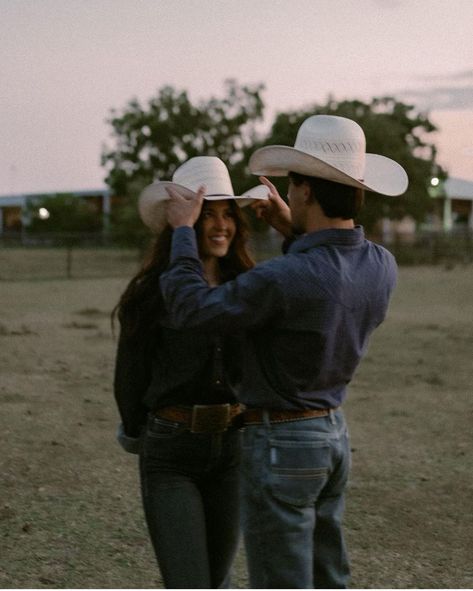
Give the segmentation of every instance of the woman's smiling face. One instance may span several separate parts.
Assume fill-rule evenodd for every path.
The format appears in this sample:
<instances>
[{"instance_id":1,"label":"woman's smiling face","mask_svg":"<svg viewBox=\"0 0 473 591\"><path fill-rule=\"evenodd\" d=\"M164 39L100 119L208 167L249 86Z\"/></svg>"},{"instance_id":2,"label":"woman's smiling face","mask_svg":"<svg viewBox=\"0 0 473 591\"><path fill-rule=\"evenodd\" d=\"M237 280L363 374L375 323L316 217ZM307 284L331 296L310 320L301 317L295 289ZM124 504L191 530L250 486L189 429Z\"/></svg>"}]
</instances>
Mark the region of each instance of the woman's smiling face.
<instances>
[{"instance_id":1,"label":"woman's smiling face","mask_svg":"<svg viewBox=\"0 0 473 591\"><path fill-rule=\"evenodd\" d=\"M200 254L202 259L214 257L219 258L227 254L236 232L236 225L235 216L233 210L234 204L229 200L219 200L217 201L204 201L201 216L199 221L201 237L200 240Z\"/></svg>"}]
</instances>

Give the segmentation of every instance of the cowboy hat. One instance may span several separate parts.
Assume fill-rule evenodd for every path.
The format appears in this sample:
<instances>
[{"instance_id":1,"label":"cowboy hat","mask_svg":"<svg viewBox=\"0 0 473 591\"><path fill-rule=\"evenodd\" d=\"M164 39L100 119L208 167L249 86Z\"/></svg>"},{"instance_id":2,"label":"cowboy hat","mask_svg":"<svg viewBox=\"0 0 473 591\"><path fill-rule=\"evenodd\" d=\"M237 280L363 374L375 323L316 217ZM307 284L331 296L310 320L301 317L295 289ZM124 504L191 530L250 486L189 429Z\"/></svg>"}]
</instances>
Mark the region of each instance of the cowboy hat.
<instances>
[{"instance_id":1,"label":"cowboy hat","mask_svg":"<svg viewBox=\"0 0 473 591\"><path fill-rule=\"evenodd\" d=\"M166 224L165 203L170 197L166 189L173 188L186 197L191 198L195 197L199 188L204 185L206 189L205 200L235 199L240 207L244 207L254 200L268 198L268 189L263 185L256 186L242 195L235 195L228 170L224 162L217 157L211 156L199 156L190 159L175 170L171 181L156 181L144 188L139 197L139 212L142 220L153 232L160 232Z\"/></svg>"},{"instance_id":2,"label":"cowboy hat","mask_svg":"<svg viewBox=\"0 0 473 591\"><path fill-rule=\"evenodd\" d=\"M290 171L364 189L391 196L400 195L408 188L408 178L406 172L399 164L389 158L375 154L365 153L366 142L363 130L355 121L343 117L327 115L314 115L305 120L299 128L294 147L276 145L262 147L252 154L249 161L249 169L255 175L286 176Z\"/></svg>"}]
</instances>

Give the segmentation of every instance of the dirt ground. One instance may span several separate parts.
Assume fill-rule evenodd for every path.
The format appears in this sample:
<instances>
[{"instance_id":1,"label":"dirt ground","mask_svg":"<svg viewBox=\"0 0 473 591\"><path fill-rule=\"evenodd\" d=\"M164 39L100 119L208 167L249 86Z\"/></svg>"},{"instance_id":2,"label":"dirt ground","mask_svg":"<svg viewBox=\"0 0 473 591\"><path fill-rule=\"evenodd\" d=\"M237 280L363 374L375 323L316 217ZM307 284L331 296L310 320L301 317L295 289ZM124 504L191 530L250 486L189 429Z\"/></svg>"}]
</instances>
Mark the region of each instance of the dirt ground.
<instances>
[{"instance_id":1,"label":"dirt ground","mask_svg":"<svg viewBox=\"0 0 473 591\"><path fill-rule=\"evenodd\" d=\"M113 438L118 418L112 395L112 379L115 345L110 329L109 314L127 279L61 280L0 283L0 588L149 588L162 586L144 525L138 487L136 458L122 452ZM439 268L403 268L388 320L374 336L367 357L356 375L345 407L352 435L353 465L345 522L353 569L352 588L473 588L473 470L472 431L473 267L457 267L450 270ZM236 564L235 587L247 587L243 549Z\"/></svg>"}]
</instances>

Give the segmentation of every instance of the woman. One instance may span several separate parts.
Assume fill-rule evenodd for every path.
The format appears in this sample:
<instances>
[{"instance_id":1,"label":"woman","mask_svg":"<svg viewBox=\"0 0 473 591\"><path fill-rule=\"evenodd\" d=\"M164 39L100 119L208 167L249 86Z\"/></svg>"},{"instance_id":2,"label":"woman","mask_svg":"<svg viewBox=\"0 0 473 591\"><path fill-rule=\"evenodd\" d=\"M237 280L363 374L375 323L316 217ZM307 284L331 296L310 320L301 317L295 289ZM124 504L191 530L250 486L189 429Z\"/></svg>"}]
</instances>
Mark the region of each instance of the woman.
<instances>
[{"instance_id":1,"label":"woman","mask_svg":"<svg viewBox=\"0 0 473 591\"><path fill-rule=\"evenodd\" d=\"M234 195L227 169L217 157L198 157L190 160L176 170L172 183L154 183L143 192L140 203L140 212L144 222L158 233L150 258L129 284L116 307L121 326L115 373L115 395L123 424L119 440L128 452L139 446L141 487L146 520L165 586L172 588L228 588L230 568L237 548L239 533L239 501L238 496L239 432L237 420L242 410L236 399L234 388L239 379L239 335L224 336L196 331L175 331L166 327L166 316L159 288L159 276L168 264L173 229L164 225L164 206L169 186L191 194L202 185L206 185L206 199L195 227L203 271L210 285L217 285L252 267L253 261L246 249L247 230Z\"/></svg>"}]
</instances>

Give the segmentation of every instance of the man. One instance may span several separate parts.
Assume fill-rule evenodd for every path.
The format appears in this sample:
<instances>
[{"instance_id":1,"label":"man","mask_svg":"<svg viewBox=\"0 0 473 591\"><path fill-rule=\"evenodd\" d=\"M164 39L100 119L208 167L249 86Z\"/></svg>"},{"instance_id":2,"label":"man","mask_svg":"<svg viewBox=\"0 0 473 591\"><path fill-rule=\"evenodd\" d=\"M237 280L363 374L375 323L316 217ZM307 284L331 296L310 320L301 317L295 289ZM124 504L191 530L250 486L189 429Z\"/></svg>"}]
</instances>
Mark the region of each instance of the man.
<instances>
[{"instance_id":1,"label":"man","mask_svg":"<svg viewBox=\"0 0 473 591\"><path fill-rule=\"evenodd\" d=\"M259 213L286 237L286 254L261 264L220 287L210 288L204 279L191 227L199 213L203 189L191 200L171 190L167 221L175 228L170 267L161 280L162 292L173 326L223 330L246 329L247 341L244 353L240 399L246 406L243 445L243 524L251 588L343 588L349 583L349 566L341 524L344 507L344 495L349 469L349 441L341 405L346 396L346 389L366 349L370 333L383 321L396 277L396 265L393 256L383 248L365 239L362 228L353 223L362 202L364 189L388 195L402 194L407 188L407 175L397 163L383 156L366 154L364 132L353 120L321 115L308 118L300 127L294 147L268 146L253 153L249 164L252 174L289 175L288 208L267 178L260 179L269 187L269 200L259 206Z\"/></svg>"}]
</instances>

